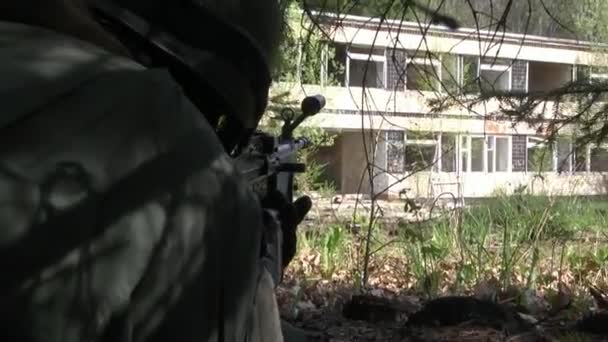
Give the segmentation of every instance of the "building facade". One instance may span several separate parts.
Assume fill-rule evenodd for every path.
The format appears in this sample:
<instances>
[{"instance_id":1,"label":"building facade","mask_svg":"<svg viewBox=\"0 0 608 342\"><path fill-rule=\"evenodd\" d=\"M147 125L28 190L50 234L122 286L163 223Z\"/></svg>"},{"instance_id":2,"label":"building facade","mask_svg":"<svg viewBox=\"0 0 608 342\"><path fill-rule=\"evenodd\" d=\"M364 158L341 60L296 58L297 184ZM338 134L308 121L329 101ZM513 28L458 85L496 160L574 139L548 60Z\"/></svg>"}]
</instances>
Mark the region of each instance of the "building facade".
<instances>
[{"instance_id":1,"label":"building facade","mask_svg":"<svg viewBox=\"0 0 608 342\"><path fill-rule=\"evenodd\" d=\"M597 145L574 146L567 134L550 145L537 126L515 121L504 115L504 103L493 99L469 105L455 105L439 110L428 101L456 93L463 98L478 98L480 94L496 91L527 93L543 92L558 88L574 80L604 78L608 75L600 65L605 65L597 47L587 42L507 33L483 32L470 29L449 30L439 26L421 26L417 23L384 21L381 26L378 20L361 17L325 14L317 16L328 37L332 53L322 53L321 84L277 84L273 91L288 89L294 99L317 93L323 94L327 100L325 110L305 123L334 132L337 137L333 146L322 149L317 157L326 164L325 174L341 194L364 193L394 198L405 191L414 197L436 197L443 193L450 193L458 197L486 197L524 187L535 193L566 195L599 195L608 192L608 149ZM549 121L557 103L547 102L537 114ZM575 110L560 102L558 111Z\"/></svg>"}]
</instances>

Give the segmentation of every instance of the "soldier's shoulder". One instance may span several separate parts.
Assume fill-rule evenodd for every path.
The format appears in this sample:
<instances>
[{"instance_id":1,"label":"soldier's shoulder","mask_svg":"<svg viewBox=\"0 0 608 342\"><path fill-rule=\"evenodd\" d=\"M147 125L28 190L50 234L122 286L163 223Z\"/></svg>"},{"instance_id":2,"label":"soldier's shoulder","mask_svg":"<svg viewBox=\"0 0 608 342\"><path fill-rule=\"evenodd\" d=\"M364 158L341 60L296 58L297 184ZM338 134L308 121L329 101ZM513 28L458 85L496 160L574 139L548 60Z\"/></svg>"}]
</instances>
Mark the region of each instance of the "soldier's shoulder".
<instances>
[{"instance_id":1,"label":"soldier's shoulder","mask_svg":"<svg viewBox=\"0 0 608 342\"><path fill-rule=\"evenodd\" d=\"M25 114L37 111L42 107L46 107L50 104L72 99L86 93L95 92L95 101L87 103L94 106L104 102L113 102L119 99L145 97L149 102L165 98L162 94L178 95L180 89L172 80L168 72L161 70L148 70L132 60L112 53L87 42L38 27L9 22L0 22L0 76L3 81L0 85L0 104L2 111L0 122L1 127Z\"/></svg>"}]
</instances>

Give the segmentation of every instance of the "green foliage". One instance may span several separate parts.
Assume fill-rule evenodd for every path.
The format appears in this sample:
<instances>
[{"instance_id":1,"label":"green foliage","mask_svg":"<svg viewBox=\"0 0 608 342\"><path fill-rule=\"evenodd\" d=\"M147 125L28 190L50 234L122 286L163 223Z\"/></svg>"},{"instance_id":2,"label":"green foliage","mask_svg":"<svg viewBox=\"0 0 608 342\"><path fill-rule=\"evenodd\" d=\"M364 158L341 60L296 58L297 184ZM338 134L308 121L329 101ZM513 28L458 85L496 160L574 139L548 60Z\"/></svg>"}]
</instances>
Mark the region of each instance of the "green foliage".
<instances>
[{"instance_id":1,"label":"green foliage","mask_svg":"<svg viewBox=\"0 0 608 342\"><path fill-rule=\"evenodd\" d=\"M322 179L323 173L326 165L318 162L314 158L315 153L322 147L333 145L336 135L329 132L321 128L317 127L302 126L297 128L294 134L297 136L306 136L312 143L310 147L300 152L298 157L299 161L305 163L307 168L306 172L297 175L296 180L299 191L320 191L326 194L335 192L335 187Z\"/></svg>"},{"instance_id":2,"label":"green foliage","mask_svg":"<svg viewBox=\"0 0 608 342\"><path fill-rule=\"evenodd\" d=\"M323 236L322 243L322 264L323 276L330 279L338 265L337 259L339 258L344 247L345 235L344 229L341 225L335 224L330 226L327 233Z\"/></svg>"},{"instance_id":3,"label":"green foliage","mask_svg":"<svg viewBox=\"0 0 608 342\"><path fill-rule=\"evenodd\" d=\"M281 59L277 74L275 74L274 79L283 82L290 82L308 84L322 84L321 79L322 70L327 68L336 72L330 73L324 81L325 85L334 85L338 83L336 73L343 71L344 67L337 62L334 57L336 53L335 49L332 45L328 44L323 34L320 30L301 9L297 2L291 1L287 7L285 25L283 32L283 40L280 48L281 54Z\"/></svg>"},{"instance_id":4,"label":"green foliage","mask_svg":"<svg viewBox=\"0 0 608 342\"><path fill-rule=\"evenodd\" d=\"M496 25L504 18L505 27L501 28L511 32L597 41L605 41L608 37L608 28L605 24L608 20L608 2L604 0L584 0L572 1L568 0L536 1L517 1L507 0L473 1L465 3L461 0L417 0L418 4L425 6L432 11L453 17L464 27L487 29L496 29ZM430 15L413 6L411 1L393 1L389 0L367 1L337 0L307 0L306 4L311 8L337 13L378 17L385 15L390 19L402 19L426 23L430 22Z\"/></svg>"},{"instance_id":5,"label":"green foliage","mask_svg":"<svg viewBox=\"0 0 608 342\"><path fill-rule=\"evenodd\" d=\"M421 225L407 224L402 227L404 250L413 267L412 271L417 279L427 279L440 270L439 266L450 259L457 258L456 277L456 285L461 288L467 288L492 275L498 276L504 289L508 287L516 274L522 275L523 286L532 287L536 284L541 263L547 257L546 252L556 246L564 245L581 234L596 234L605 227L605 219L601 210L594 209L588 201L575 198L556 198L544 196L532 196L522 192L511 195L500 194L495 198L487 201L482 205L470 207L464 210ZM572 247L571 254L565 253L573 270L598 270L608 259L608 249L596 248L583 254L576 247Z\"/></svg>"},{"instance_id":6,"label":"green foliage","mask_svg":"<svg viewBox=\"0 0 608 342\"><path fill-rule=\"evenodd\" d=\"M407 242L409 246L404 251L411 263L413 272L417 279L419 279L418 286L426 293L428 297L433 297L437 294L440 283L440 263L449 255L452 240L449 225L444 222L440 222L436 225L430 226L422 226L418 224L411 224L401 223L400 229L403 240Z\"/></svg>"}]
</instances>

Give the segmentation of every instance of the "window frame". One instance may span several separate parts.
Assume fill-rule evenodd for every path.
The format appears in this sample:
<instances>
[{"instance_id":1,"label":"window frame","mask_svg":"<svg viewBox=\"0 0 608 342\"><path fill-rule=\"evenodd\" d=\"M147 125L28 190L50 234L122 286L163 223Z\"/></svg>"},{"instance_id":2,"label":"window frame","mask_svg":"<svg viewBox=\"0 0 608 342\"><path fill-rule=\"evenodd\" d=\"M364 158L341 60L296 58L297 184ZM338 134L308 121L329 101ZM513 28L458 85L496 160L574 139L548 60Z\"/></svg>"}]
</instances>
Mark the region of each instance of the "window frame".
<instances>
[{"instance_id":1,"label":"window frame","mask_svg":"<svg viewBox=\"0 0 608 342\"><path fill-rule=\"evenodd\" d=\"M404 172L414 172L413 170L408 170L407 149L408 146L434 146L435 148L433 160L429 167L424 169L419 170L415 170L415 172L425 172L435 171L438 165L440 166L441 161L438 158L438 146L440 146L441 140L441 133L429 132L428 133L433 135L434 139L408 139L409 135L406 131L404 134L405 141L404 142Z\"/></svg>"},{"instance_id":2,"label":"window frame","mask_svg":"<svg viewBox=\"0 0 608 342\"><path fill-rule=\"evenodd\" d=\"M381 87L368 87L372 89L386 89L388 79L387 74L387 70L388 66L386 54L387 54L387 49L383 49L381 54L377 53L371 46L347 46L346 52L345 75L345 84L347 88L354 87L350 85L350 66L351 60L362 61L368 63L372 62L377 63L382 63L382 71L383 75L382 80L383 83ZM353 48L370 48L370 53L365 54L363 53L351 52L350 49ZM366 84L366 89L368 86Z\"/></svg>"},{"instance_id":3,"label":"window frame","mask_svg":"<svg viewBox=\"0 0 608 342\"><path fill-rule=\"evenodd\" d=\"M432 66L435 70L438 77L437 82L437 87L441 92L442 86L442 63L441 58L412 57L407 57L406 60L404 69L406 73L405 78L405 91L419 91L421 90L412 89L408 88L407 69L410 64L417 65Z\"/></svg>"},{"instance_id":4,"label":"window frame","mask_svg":"<svg viewBox=\"0 0 608 342\"><path fill-rule=\"evenodd\" d=\"M491 174L512 173L512 135L504 135L494 134L490 135L478 134L460 134L460 142L458 154L458 172L463 173L471 173L478 174L482 173L487 174ZM496 139L507 139L507 171L497 171L496 164ZM482 171L472 171L472 139L483 139L482 161L483 169ZM493 140L492 157L492 163L493 171L489 171L489 167L488 153L490 150L488 147L489 138ZM466 169L462 166L463 152L468 153ZM463 149L462 139L466 139L466 148Z\"/></svg>"},{"instance_id":5,"label":"window frame","mask_svg":"<svg viewBox=\"0 0 608 342\"><path fill-rule=\"evenodd\" d=\"M512 65L493 64L483 63L479 62L478 73L477 77L479 78L483 77L481 75L482 71L492 71L501 72L501 75L506 75L508 79L508 89L500 91L507 91L507 92L512 90Z\"/></svg>"}]
</instances>

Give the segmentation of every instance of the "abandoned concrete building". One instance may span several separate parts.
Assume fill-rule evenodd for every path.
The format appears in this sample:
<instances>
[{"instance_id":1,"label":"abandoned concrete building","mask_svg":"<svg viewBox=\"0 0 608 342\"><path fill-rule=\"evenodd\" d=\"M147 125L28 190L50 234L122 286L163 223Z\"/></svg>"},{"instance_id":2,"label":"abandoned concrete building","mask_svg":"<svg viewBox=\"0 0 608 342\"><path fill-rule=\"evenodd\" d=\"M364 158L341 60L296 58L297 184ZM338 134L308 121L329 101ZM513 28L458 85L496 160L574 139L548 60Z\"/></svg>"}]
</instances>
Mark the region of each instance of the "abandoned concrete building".
<instances>
[{"instance_id":1,"label":"abandoned concrete building","mask_svg":"<svg viewBox=\"0 0 608 342\"><path fill-rule=\"evenodd\" d=\"M323 52L320 84L297 84L289 90L294 98L319 93L328 99L324 110L306 123L336 134L334 144L321 150L316 158L326 164L325 176L341 194L364 193L394 198L406 191L411 197L435 197L448 192L459 198L494 196L498 191L511 192L523 186L535 193L548 193L562 195L589 195L606 194L608 187L608 149L602 145L574 146L567 134L552 144L547 144L543 135L534 127L524 123L515 123L501 115L498 100L487 100L472 107L454 106L438 112L431 110L428 100L452 91L475 94L491 90L530 92L550 90L580 78L607 78L608 74L599 66L597 49L589 42L507 33L497 38L494 32L481 32L471 29L450 30L441 26L421 26L417 23L385 21L380 27L379 20L364 17L324 14L317 17L331 38L328 49ZM368 161L374 165L372 174L373 182L369 182Z\"/></svg>"}]
</instances>

